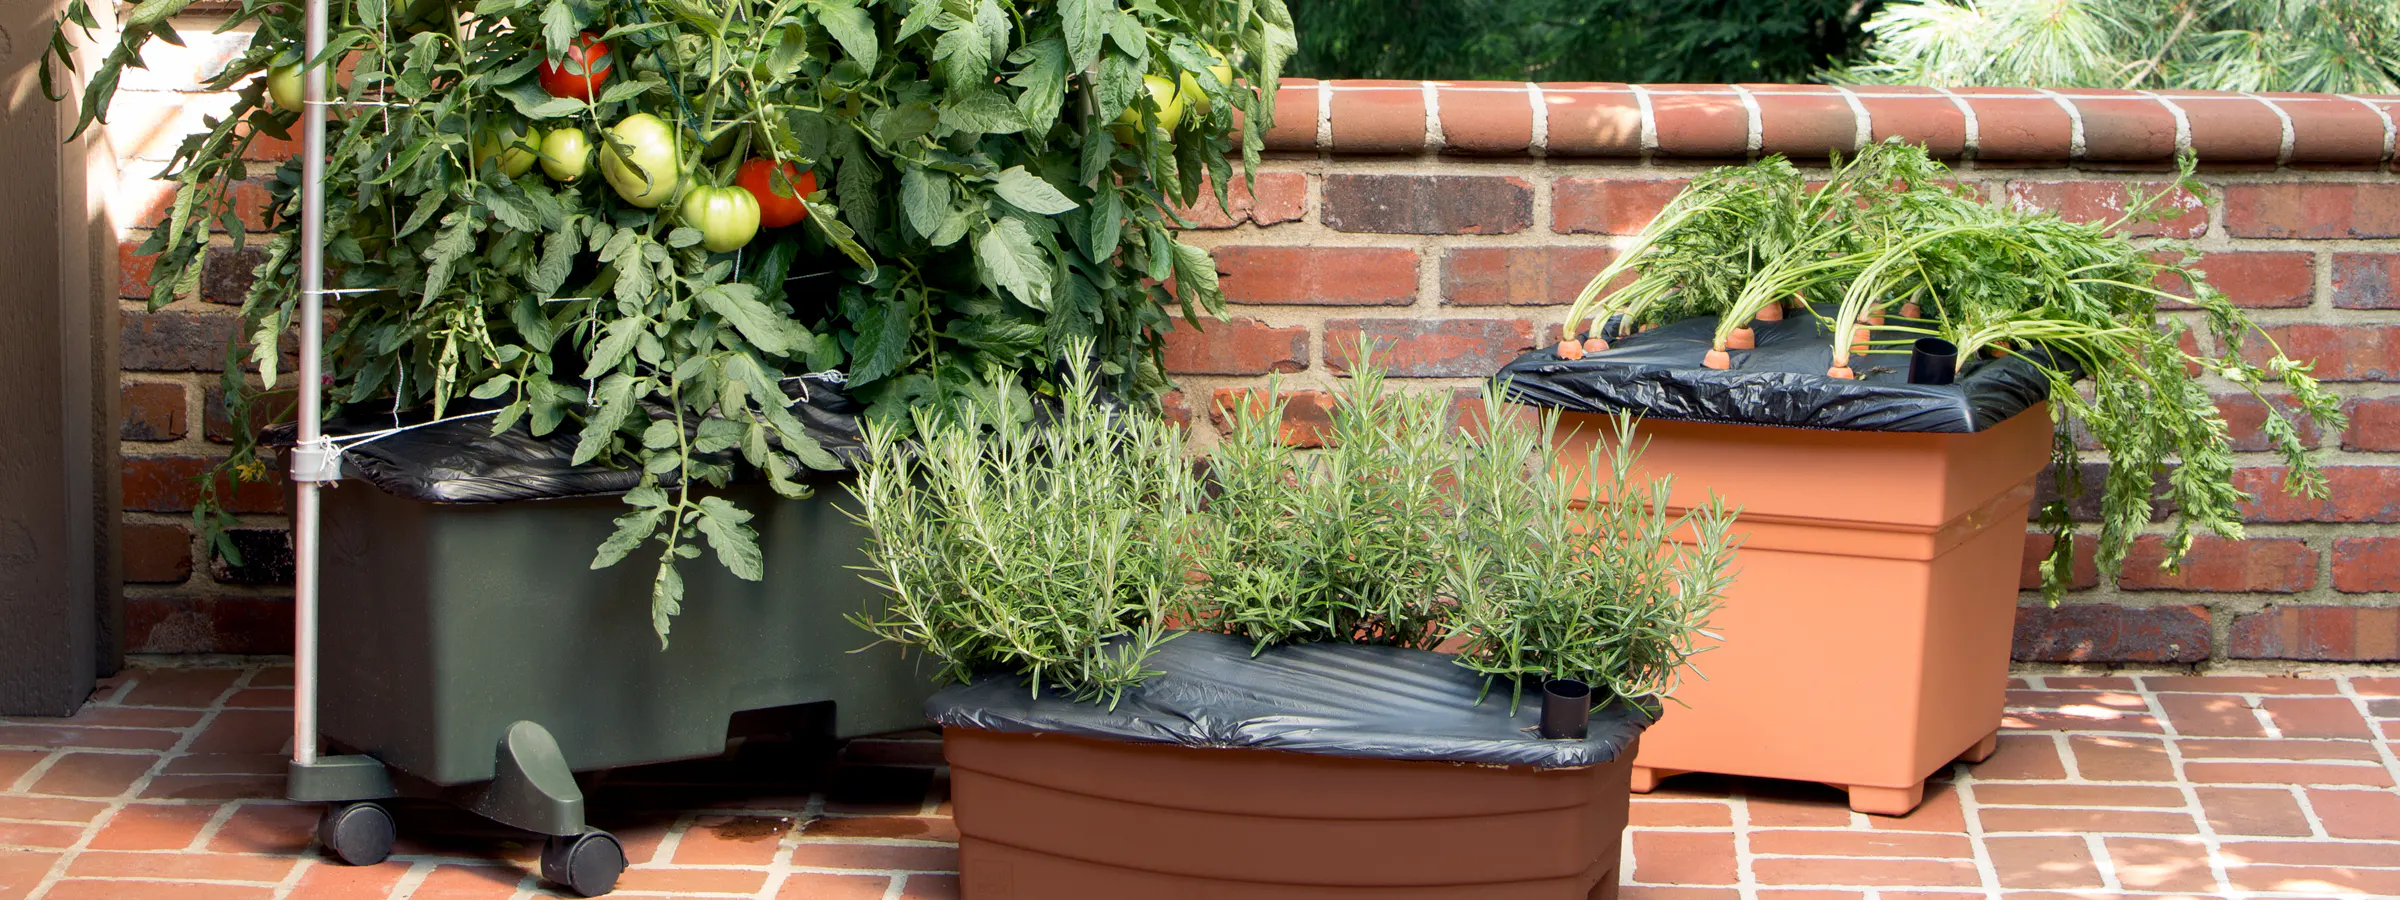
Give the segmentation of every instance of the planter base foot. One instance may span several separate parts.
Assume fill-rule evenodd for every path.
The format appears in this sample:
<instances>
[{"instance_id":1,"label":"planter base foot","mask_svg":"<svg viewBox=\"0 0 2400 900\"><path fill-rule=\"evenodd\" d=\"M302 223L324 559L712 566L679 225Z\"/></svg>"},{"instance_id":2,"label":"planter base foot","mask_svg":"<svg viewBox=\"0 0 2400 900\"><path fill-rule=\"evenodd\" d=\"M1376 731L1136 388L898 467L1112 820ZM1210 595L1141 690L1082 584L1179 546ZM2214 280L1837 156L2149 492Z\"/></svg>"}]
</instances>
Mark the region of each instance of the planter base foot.
<instances>
[{"instance_id":1,"label":"planter base foot","mask_svg":"<svg viewBox=\"0 0 2400 900\"><path fill-rule=\"evenodd\" d=\"M1924 784L1920 782L1905 788L1895 788L1852 785L1847 787L1850 808L1856 812L1889 816L1903 816L1914 810L1922 802L1924 794Z\"/></svg>"},{"instance_id":2,"label":"planter base foot","mask_svg":"<svg viewBox=\"0 0 2400 900\"><path fill-rule=\"evenodd\" d=\"M1971 764L1981 763L1992 757L1997 749L2000 731L1996 730L1985 736L1959 756L1957 760Z\"/></svg>"},{"instance_id":3,"label":"planter base foot","mask_svg":"<svg viewBox=\"0 0 2400 900\"><path fill-rule=\"evenodd\" d=\"M1683 774L1686 770L1671 769L1648 767L1636 765L1631 768L1630 792L1646 794L1654 791L1663 780L1674 775Z\"/></svg>"}]
</instances>

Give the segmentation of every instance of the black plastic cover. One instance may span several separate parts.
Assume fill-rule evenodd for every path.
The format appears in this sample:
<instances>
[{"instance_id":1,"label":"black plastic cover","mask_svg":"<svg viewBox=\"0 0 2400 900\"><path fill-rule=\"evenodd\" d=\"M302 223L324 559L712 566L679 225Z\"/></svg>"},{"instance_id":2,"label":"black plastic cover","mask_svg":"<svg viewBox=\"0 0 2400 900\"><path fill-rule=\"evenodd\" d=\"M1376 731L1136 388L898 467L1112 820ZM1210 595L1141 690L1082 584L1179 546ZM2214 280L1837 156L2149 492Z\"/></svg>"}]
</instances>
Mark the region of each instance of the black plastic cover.
<instances>
[{"instance_id":1,"label":"black plastic cover","mask_svg":"<svg viewBox=\"0 0 2400 900\"><path fill-rule=\"evenodd\" d=\"M1220 634L1184 633L1166 642L1146 665L1158 673L1124 694L1116 705L1072 700L1046 687L1036 697L1022 676L1002 674L943 689L926 702L927 717L938 725L1014 733L1057 733L1097 739L1211 748L1255 748L1344 757L1434 761L1550 769L1590 766L1614 761L1658 715L1658 707L1616 699L1594 710L1585 740L1544 740L1537 733L1542 703L1539 688L1529 688L1512 714L1510 685L1495 680L1487 696L1485 677L1457 665L1451 656L1434 652L1350 644L1303 644L1268 648L1253 658L1249 641Z\"/></svg>"},{"instance_id":2,"label":"black plastic cover","mask_svg":"<svg viewBox=\"0 0 2400 900\"><path fill-rule=\"evenodd\" d=\"M470 415L494 405L469 403L451 407L448 420L432 424L429 410L405 412L398 417L350 413L325 422L324 433L342 447L345 476L360 478L395 496L429 503L487 503L621 494L640 484L639 468L615 468L599 462L572 464L580 429L565 425L537 438L522 420L500 435L491 433L492 418ZM861 418L866 406L814 377L784 381L785 392L795 401L788 409L825 449L846 462L862 450ZM289 446L293 429L288 425L269 431L264 443ZM735 455L729 450L717 461L730 463ZM653 418L668 414L664 409L652 409Z\"/></svg>"},{"instance_id":3,"label":"black plastic cover","mask_svg":"<svg viewBox=\"0 0 2400 900\"><path fill-rule=\"evenodd\" d=\"M1553 348L1537 348L1501 369L1511 401L1572 411L1605 413L1627 410L1649 418L1839 430L1970 433L1994 426L2048 397L2050 382L2041 368L2015 356L1972 361L1949 386L1908 384L1909 355L1904 349L1851 356L1855 380L1828 377L1833 348L1825 326L1813 317L1795 314L1781 321L1753 323L1757 349L1730 351L1732 368L1718 371L1702 365L1718 320L1715 316L1693 318L1648 330L1612 343L1611 349L1571 361L1561 359Z\"/></svg>"}]
</instances>

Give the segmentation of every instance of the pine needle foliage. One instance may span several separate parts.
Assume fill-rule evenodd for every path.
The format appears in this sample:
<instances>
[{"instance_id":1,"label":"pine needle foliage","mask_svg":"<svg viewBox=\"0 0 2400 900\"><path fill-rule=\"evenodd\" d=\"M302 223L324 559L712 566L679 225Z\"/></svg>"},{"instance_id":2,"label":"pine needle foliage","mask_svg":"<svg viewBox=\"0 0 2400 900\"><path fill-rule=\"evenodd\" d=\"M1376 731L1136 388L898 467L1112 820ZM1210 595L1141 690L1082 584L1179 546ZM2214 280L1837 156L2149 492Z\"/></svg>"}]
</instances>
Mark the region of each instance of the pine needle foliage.
<instances>
[{"instance_id":1,"label":"pine needle foliage","mask_svg":"<svg viewBox=\"0 0 2400 900\"><path fill-rule=\"evenodd\" d=\"M1826 74L1833 81L1944 86L1974 85L2352 93L2400 92L2400 5L2386 0L1894 0L1866 23L1867 43L1859 60Z\"/></svg>"},{"instance_id":2,"label":"pine needle foliage","mask_svg":"<svg viewBox=\"0 0 2400 900\"><path fill-rule=\"evenodd\" d=\"M2248 393L2267 410L2260 432L2289 470L2283 486L2293 495L2322 497L2327 487L2298 422L2339 430L2344 420L2339 401L2207 280L2194 251L2177 241L2132 241L2120 233L2131 225L2175 218L2205 194L2187 155L2177 182L2134 194L2116 221L2080 223L1976 197L1920 148L1889 141L1833 166L1820 186L1780 157L1709 173L1672 201L1569 311L1570 330L1626 314L1636 322L1661 323L1699 314L1720 316L1719 341L1776 298L1795 297L1828 337L1837 369L1859 348L1895 347L1929 334L1955 342L1962 371L1985 355L2014 355L2046 373L2058 433L2053 457L2061 491L2038 511L2038 522L2057 539L2042 566L2044 591L2055 603L2072 577L2075 503L2084 496L2078 429L2108 452L2108 473L2099 487L2098 565L2112 579L2161 502L2168 507L2165 568L2178 566L2200 530L2235 539L2244 534L2239 508L2251 498L2232 485L2236 465L2227 425L2195 371L2212 374ZM2184 349L2196 327L2220 349L2212 356ZM1637 274L1614 293L1605 288L1624 273ZM2169 314L2171 303L2197 311Z\"/></svg>"}]
</instances>

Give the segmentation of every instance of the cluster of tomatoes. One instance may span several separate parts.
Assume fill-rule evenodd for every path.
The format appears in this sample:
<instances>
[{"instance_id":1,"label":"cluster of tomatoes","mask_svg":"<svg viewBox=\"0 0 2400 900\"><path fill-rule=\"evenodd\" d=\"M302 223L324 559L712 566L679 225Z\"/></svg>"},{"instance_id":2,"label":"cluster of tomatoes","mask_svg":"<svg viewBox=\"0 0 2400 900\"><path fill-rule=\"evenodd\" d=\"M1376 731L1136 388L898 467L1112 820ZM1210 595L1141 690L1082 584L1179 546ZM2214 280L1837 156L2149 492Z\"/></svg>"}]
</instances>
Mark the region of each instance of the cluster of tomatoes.
<instances>
[{"instance_id":1,"label":"cluster of tomatoes","mask_svg":"<svg viewBox=\"0 0 2400 900\"><path fill-rule=\"evenodd\" d=\"M653 114L635 112L610 126L597 154L603 178L627 204L652 210L674 199L680 222L701 232L703 246L713 252L728 252L749 245L761 228L782 228L802 221L808 212L801 198L817 191L816 176L790 163L755 157L740 164L730 187L695 183L684 178L678 130ZM577 183L590 171L594 142L581 126L572 124L542 132L512 124L487 128L477 134L471 145L474 164L479 167L491 160L505 177L521 177L538 164L550 178L563 184ZM595 101L615 69L609 45L586 31L560 61L545 62L537 72L538 83L550 96ZM303 89L297 64L272 68L266 75L268 98L279 109L298 110Z\"/></svg>"}]
</instances>

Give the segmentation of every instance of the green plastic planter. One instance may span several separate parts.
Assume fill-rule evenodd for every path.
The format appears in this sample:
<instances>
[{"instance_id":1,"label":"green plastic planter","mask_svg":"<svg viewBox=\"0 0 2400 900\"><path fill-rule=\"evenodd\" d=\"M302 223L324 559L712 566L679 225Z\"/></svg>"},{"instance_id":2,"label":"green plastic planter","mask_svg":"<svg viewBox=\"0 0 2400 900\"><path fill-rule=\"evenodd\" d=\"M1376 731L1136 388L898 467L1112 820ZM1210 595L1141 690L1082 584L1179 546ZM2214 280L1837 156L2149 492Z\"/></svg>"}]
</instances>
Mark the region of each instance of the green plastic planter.
<instances>
[{"instance_id":1,"label":"green plastic planter","mask_svg":"<svg viewBox=\"0 0 2400 900\"><path fill-rule=\"evenodd\" d=\"M320 669L320 732L342 755L292 769L291 798L339 803L408 795L443 799L504 823L566 839L590 835L572 773L719 755L739 713L831 703L837 737L922 727L931 680L890 645L862 649L871 639L843 617L867 608L876 590L859 576L865 532L842 511L849 498L837 483L804 500L783 500L761 489L740 491L768 561L764 582L742 582L707 556L685 564L686 598L664 650L650 627L651 544L614 568L592 570L589 561L625 507L608 497L447 506L397 498L361 481L347 481L326 492ZM345 859L343 813L341 805L328 814L327 844ZM369 838L353 861L379 861L382 850Z\"/></svg>"}]
</instances>

